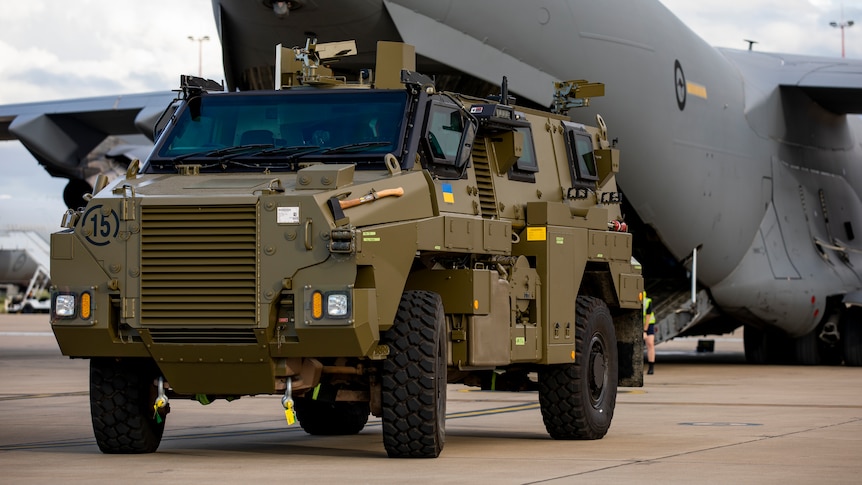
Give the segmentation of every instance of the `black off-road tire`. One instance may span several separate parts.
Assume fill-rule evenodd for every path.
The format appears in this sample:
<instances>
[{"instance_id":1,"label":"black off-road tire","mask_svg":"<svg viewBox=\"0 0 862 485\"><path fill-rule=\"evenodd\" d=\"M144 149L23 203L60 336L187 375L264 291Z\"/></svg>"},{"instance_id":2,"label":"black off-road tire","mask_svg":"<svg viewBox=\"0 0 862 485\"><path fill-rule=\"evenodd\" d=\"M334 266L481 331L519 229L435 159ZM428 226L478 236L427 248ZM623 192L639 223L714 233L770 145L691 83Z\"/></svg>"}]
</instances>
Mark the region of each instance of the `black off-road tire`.
<instances>
[{"instance_id":1,"label":"black off-road tire","mask_svg":"<svg viewBox=\"0 0 862 485\"><path fill-rule=\"evenodd\" d=\"M135 454L155 452L159 446L164 430L166 409L160 411L161 423L154 418L154 405L158 390L153 382L159 377L158 369L151 361L144 359L131 359L123 360L108 358L93 358L90 363L90 400L91 414L94 433L99 449L105 454Z\"/></svg>"},{"instance_id":2,"label":"black off-road tire","mask_svg":"<svg viewBox=\"0 0 862 485\"><path fill-rule=\"evenodd\" d=\"M446 383L447 361L446 336L443 305L438 294L425 291L407 291L402 296L394 324L380 339L390 347L390 353L382 368L381 378L382 394L382 422L384 447L390 457L405 458L433 458L439 455L444 445L445 437Z\"/></svg>"},{"instance_id":3,"label":"black off-road tire","mask_svg":"<svg viewBox=\"0 0 862 485\"><path fill-rule=\"evenodd\" d=\"M366 425L370 412L369 402L339 402L321 401L305 398L295 399L295 409L299 423L304 431L311 435L333 436L340 435L353 435L359 433Z\"/></svg>"},{"instance_id":4,"label":"black off-road tire","mask_svg":"<svg viewBox=\"0 0 862 485\"><path fill-rule=\"evenodd\" d=\"M549 365L539 371L539 401L545 427L552 438L563 440L591 440L604 438L609 428L614 414L618 380L618 356L613 320L606 304L602 300L591 297L578 297L576 303L575 363Z\"/></svg>"}]
</instances>

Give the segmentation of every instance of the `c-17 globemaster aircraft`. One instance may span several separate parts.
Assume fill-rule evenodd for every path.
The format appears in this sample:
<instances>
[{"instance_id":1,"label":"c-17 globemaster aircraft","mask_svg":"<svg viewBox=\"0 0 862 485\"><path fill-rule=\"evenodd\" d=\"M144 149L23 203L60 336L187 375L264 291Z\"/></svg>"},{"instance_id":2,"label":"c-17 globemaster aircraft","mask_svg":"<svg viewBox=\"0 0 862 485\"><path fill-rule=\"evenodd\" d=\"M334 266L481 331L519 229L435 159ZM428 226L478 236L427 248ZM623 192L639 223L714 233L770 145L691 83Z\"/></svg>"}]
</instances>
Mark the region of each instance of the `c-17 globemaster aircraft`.
<instances>
[{"instance_id":1,"label":"c-17 globemaster aircraft","mask_svg":"<svg viewBox=\"0 0 862 485\"><path fill-rule=\"evenodd\" d=\"M356 38L359 54L332 66L335 71L369 65L377 40L403 41L416 46L418 71L436 76L438 87L485 96L506 76L518 103L548 107L552 101L552 81L581 78L605 83L607 96L574 113L577 121L593 123L597 111L614 127L614 142L628 155L618 179L650 295L657 304L658 341L684 335L723 334L744 324L746 356L752 362L844 363L862 366L862 246L856 236L862 226L859 190L862 182L862 122L855 114L862 113L862 61L711 48L656 0L629 0L530 2L507 0L438 1L408 0L291 0L277 16L272 1L212 0L222 44L228 89L273 88L272 45L303 45L310 33L323 42ZM0 138L24 138L31 152L54 131L70 134L74 123L86 124L89 144L92 133L117 134L151 122L158 113L152 101L171 97L157 92L120 113L93 105L87 117L75 109L40 118L30 113L16 121L20 108L0 107ZM110 132L90 122L102 112L115 116ZM65 163L76 156L66 143L58 153ZM54 155L43 148L36 157L48 166Z\"/></svg>"}]
</instances>

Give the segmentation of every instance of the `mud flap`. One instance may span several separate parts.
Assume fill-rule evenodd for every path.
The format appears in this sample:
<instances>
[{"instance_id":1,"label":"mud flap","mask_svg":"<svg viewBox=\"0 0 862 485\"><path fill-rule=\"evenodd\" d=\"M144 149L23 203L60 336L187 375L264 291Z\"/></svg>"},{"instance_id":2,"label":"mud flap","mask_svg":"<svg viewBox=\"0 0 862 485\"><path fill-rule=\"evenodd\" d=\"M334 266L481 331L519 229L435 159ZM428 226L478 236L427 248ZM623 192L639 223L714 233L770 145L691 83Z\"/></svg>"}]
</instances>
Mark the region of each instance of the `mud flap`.
<instances>
[{"instance_id":1,"label":"mud flap","mask_svg":"<svg viewBox=\"0 0 862 485\"><path fill-rule=\"evenodd\" d=\"M643 387L643 353L644 349L642 317L640 311L628 311L614 315L614 324L618 349L618 387Z\"/></svg>"}]
</instances>

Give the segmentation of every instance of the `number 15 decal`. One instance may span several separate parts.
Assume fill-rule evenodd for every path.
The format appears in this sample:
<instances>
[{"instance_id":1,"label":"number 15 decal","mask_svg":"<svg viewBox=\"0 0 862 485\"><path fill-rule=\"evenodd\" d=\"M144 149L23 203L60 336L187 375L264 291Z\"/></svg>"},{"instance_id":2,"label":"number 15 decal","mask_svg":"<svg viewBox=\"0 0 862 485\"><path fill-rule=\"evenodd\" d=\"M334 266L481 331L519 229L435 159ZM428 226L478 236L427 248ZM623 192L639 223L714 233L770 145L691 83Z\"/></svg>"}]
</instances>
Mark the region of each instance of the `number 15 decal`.
<instances>
[{"instance_id":1,"label":"number 15 decal","mask_svg":"<svg viewBox=\"0 0 862 485\"><path fill-rule=\"evenodd\" d=\"M103 205L97 205L92 207L85 213L81 223L81 227L87 241L94 245L100 246L104 246L110 243L112 238L117 237L119 226L119 221L117 213L111 209L110 214L105 214L102 209Z\"/></svg>"}]
</instances>

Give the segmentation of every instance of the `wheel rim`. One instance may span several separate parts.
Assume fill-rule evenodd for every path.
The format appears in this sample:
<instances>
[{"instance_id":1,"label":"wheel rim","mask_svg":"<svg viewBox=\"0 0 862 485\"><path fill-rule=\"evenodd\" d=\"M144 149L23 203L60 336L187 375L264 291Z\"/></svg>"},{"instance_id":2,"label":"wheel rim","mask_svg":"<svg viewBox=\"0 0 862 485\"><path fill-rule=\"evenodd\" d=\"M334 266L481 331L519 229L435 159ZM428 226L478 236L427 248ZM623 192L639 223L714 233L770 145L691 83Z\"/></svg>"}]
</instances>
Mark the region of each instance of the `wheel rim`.
<instances>
[{"instance_id":1,"label":"wheel rim","mask_svg":"<svg viewBox=\"0 0 862 485\"><path fill-rule=\"evenodd\" d=\"M604 341L600 335L597 334L592 336L589 348L589 370L588 374L589 382L589 393L591 404L596 409L600 408L603 401L608 377L608 364Z\"/></svg>"}]
</instances>

